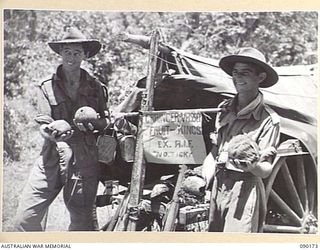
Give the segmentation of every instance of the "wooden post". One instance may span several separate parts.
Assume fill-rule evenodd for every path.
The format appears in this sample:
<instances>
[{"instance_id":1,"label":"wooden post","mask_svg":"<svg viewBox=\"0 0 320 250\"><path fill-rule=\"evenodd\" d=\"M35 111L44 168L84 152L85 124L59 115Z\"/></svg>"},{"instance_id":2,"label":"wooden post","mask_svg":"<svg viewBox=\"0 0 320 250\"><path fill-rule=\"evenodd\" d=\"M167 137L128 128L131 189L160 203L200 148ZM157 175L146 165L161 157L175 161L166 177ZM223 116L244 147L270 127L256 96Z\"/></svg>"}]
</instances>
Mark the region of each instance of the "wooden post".
<instances>
[{"instance_id":1,"label":"wooden post","mask_svg":"<svg viewBox=\"0 0 320 250\"><path fill-rule=\"evenodd\" d=\"M137 136L137 140L135 152L135 158L132 170L131 182L130 187L130 198L128 206L129 216L129 220L127 230L130 231L136 231L136 227L138 216L138 206L143 189L144 184L145 172L145 162L143 152L143 116L139 114L139 119ZM157 57L159 42L160 35L158 30L154 30L151 37L150 46L150 52L149 57L147 77L146 84L146 91L142 98L141 105L141 111L148 111L152 110L153 102L155 80Z\"/></svg>"}]
</instances>

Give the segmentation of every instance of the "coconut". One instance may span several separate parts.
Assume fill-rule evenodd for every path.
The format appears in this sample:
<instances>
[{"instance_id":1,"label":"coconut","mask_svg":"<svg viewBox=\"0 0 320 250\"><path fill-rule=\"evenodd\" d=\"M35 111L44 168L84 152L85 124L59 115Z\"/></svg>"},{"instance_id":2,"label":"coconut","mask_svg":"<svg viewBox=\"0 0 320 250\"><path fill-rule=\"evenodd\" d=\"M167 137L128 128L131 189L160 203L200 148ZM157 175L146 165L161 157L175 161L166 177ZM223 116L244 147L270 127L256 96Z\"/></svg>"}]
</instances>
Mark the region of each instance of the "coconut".
<instances>
[{"instance_id":1,"label":"coconut","mask_svg":"<svg viewBox=\"0 0 320 250\"><path fill-rule=\"evenodd\" d=\"M91 107L87 106L84 106L80 108L76 111L74 118L75 123L81 123L86 124L90 122L94 121L98 119L98 115L96 111Z\"/></svg>"}]
</instances>

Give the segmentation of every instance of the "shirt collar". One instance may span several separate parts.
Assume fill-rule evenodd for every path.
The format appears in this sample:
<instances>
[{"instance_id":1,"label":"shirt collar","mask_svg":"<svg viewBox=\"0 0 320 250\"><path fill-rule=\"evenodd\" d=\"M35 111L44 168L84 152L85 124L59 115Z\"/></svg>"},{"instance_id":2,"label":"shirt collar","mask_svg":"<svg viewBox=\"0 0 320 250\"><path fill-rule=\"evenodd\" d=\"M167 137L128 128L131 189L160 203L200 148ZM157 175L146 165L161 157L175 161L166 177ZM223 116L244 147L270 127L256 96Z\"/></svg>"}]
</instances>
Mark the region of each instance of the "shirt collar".
<instances>
[{"instance_id":1,"label":"shirt collar","mask_svg":"<svg viewBox=\"0 0 320 250\"><path fill-rule=\"evenodd\" d=\"M62 65L59 65L57 69L55 74L54 75L53 80L67 93L66 89L62 76ZM81 68L80 84L80 88L81 90L84 86L84 84L83 83L92 81L93 78L83 69Z\"/></svg>"},{"instance_id":2,"label":"shirt collar","mask_svg":"<svg viewBox=\"0 0 320 250\"><path fill-rule=\"evenodd\" d=\"M89 81L93 79L92 78L84 69L80 68L81 72L80 80L81 82L85 81ZM54 80L58 81L62 81L62 65L59 65L57 69L55 74L54 75Z\"/></svg>"},{"instance_id":3,"label":"shirt collar","mask_svg":"<svg viewBox=\"0 0 320 250\"><path fill-rule=\"evenodd\" d=\"M264 103L263 96L261 92L259 92L256 98L253 100L245 107L237 113L237 109L236 108L238 100L238 94L234 97L226 108L226 110L228 113L232 112L232 116L235 116L237 120L238 119L249 119L252 115L255 120L261 120L263 107L264 107Z\"/></svg>"},{"instance_id":4,"label":"shirt collar","mask_svg":"<svg viewBox=\"0 0 320 250\"><path fill-rule=\"evenodd\" d=\"M256 120L260 120L261 118L261 110L263 102L263 97L262 93L259 92L256 98L253 100L245 107L237 113L237 117L241 119L242 118L247 119L245 118L249 118L252 115Z\"/></svg>"}]
</instances>

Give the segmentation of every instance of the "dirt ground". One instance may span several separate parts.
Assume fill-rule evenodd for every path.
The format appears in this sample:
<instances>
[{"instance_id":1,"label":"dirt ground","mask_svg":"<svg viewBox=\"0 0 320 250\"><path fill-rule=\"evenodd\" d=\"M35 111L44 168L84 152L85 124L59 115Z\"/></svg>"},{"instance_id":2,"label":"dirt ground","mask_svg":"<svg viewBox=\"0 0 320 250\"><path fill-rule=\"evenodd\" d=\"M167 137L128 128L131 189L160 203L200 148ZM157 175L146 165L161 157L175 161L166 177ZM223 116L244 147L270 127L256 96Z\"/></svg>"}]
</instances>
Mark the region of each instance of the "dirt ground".
<instances>
[{"instance_id":1,"label":"dirt ground","mask_svg":"<svg viewBox=\"0 0 320 250\"><path fill-rule=\"evenodd\" d=\"M17 208L18 208L19 200L24 186L29 175L30 170L34 163L35 159L31 159L26 162L4 162L3 168L2 207L2 232L9 232L13 231L13 223ZM47 218L46 231L56 232L67 231L69 223L69 214L64 204L63 197L61 192L50 206ZM115 210L115 207L109 206L104 206L106 207L97 208L98 223L101 228L113 214ZM104 187L100 182L98 190L98 194L103 194Z\"/></svg>"}]
</instances>

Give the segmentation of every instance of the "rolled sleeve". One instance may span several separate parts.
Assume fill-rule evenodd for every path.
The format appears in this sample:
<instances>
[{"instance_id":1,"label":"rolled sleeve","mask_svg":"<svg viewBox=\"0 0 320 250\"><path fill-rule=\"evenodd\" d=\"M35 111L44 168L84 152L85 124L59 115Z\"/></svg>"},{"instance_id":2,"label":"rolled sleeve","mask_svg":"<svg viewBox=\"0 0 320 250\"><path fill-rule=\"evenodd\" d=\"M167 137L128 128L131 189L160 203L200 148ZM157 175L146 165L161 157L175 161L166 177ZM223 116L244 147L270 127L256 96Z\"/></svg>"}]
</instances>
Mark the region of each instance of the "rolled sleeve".
<instances>
[{"instance_id":1,"label":"rolled sleeve","mask_svg":"<svg viewBox=\"0 0 320 250\"><path fill-rule=\"evenodd\" d=\"M51 113L51 108L49 103L46 97L45 96L44 90L42 89L41 85L39 85L35 87L35 92L37 99L36 107L38 112L35 118L36 121L43 120L48 120L49 123L49 120L53 121Z\"/></svg>"},{"instance_id":2,"label":"rolled sleeve","mask_svg":"<svg viewBox=\"0 0 320 250\"><path fill-rule=\"evenodd\" d=\"M280 139L280 124L278 123L274 124L271 119L270 119L266 125L265 125L263 130L259 137L257 142L261 150L271 147L275 147L275 148L279 145Z\"/></svg>"}]
</instances>

